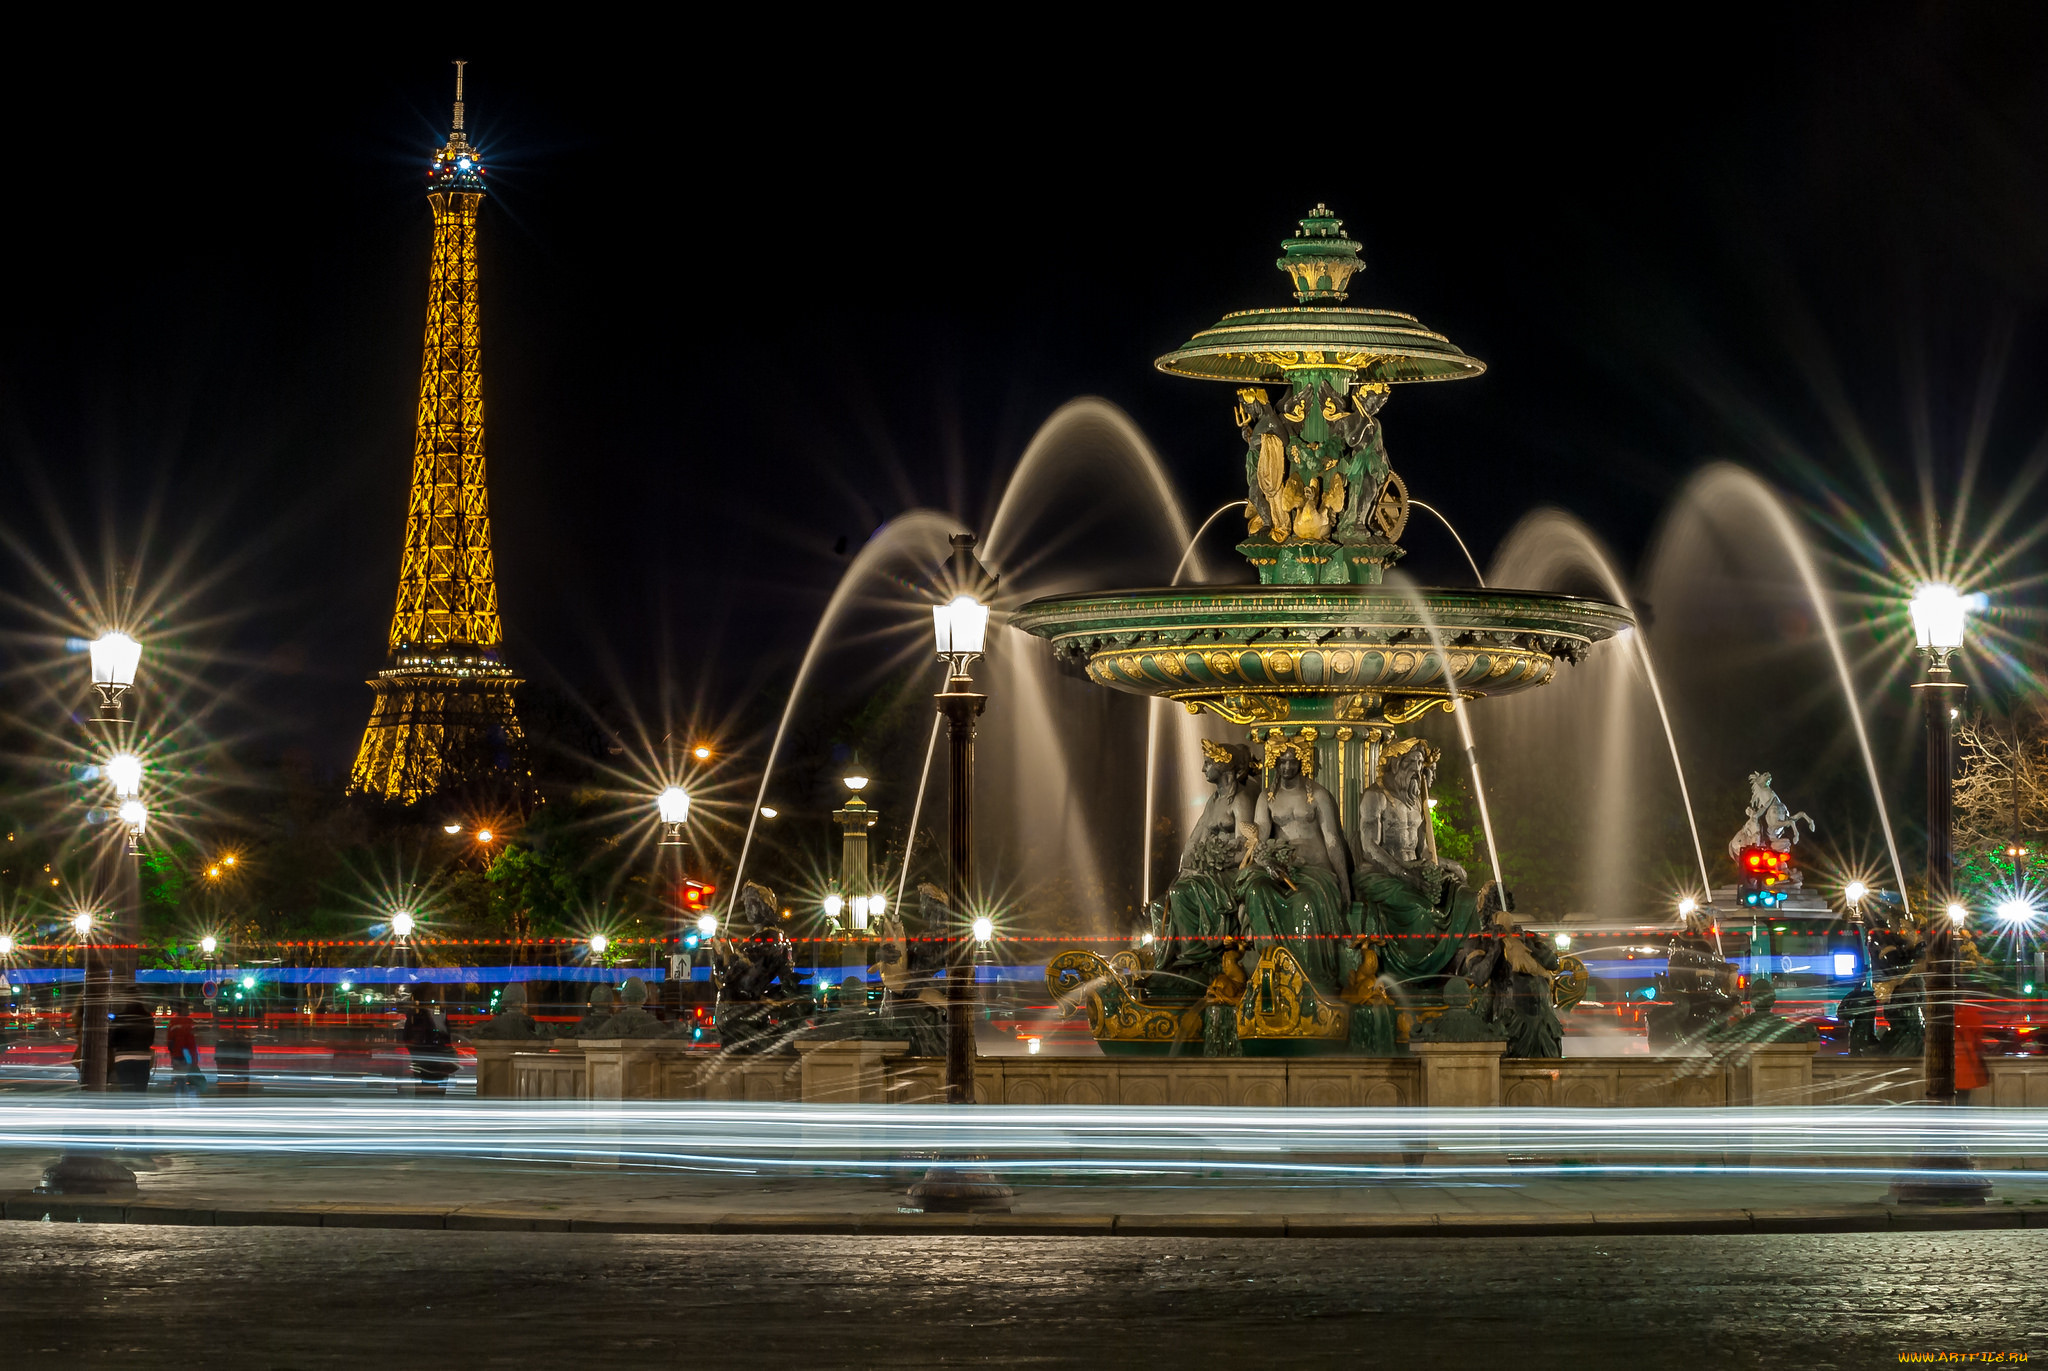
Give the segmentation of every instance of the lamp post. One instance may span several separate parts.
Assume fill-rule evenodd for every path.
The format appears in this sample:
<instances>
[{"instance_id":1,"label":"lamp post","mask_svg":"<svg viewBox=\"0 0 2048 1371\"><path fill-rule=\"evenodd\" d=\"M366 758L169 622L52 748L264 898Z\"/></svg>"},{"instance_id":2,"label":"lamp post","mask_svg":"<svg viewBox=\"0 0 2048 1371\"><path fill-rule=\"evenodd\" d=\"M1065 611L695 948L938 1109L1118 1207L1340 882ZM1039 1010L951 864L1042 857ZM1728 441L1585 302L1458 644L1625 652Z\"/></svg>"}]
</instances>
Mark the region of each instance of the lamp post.
<instances>
[{"instance_id":1,"label":"lamp post","mask_svg":"<svg viewBox=\"0 0 2048 1371\"><path fill-rule=\"evenodd\" d=\"M126 856L136 855L147 812L140 799L142 764L135 754L120 747L124 696L134 686L141 656L141 645L127 633L109 632L90 642L88 650L92 684L99 697L97 744L114 748L102 770L114 793L117 817L127 826ZM103 936L86 939L82 1020L82 1090L105 1091L108 1072L107 1030L117 962L130 960L105 942L118 945L134 942L130 887L136 885L131 863L110 857L116 890Z\"/></svg>"},{"instance_id":2,"label":"lamp post","mask_svg":"<svg viewBox=\"0 0 2048 1371\"><path fill-rule=\"evenodd\" d=\"M1930 916L1925 987L1924 1072L1928 1102L1939 1105L1956 1104L1955 1013L1958 932L1967 912L1955 899L1953 851L1954 722L1966 688L1951 675L1951 658L1963 645L1969 600L1948 585L1930 584L1918 589L1909 607L1917 643L1926 658L1926 672L1914 687L1921 695L1926 742L1927 898ZM1917 1202L1980 1200L1990 1193L1989 1182L1973 1172L1968 1155L1956 1148L1926 1148L1912 1162L1913 1174L1895 1180L1890 1191L1894 1200Z\"/></svg>"},{"instance_id":3,"label":"lamp post","mask_svg":"<svg viewBox=\"0 0 2048 1371\"><path fill-rule=\"evenodd\" d=\"M1910 605L1918 645L1926 656L1926 673L1914 688L1921 693L1926 743L1928 857L1926 898L1933 910L1946 910L1953 902L1953 787L1955 764L1953 721L1963 699L1965 687L1951 675L1950 658L1963 644L1967 603L1951 586L1923 585ZM1957 926L1953 917L1930 919L1924 1064L1927 1098L1940 1103L1953 1103L1956 1098L1954 1016Z\"/></svg>"},{"instance_id":4,"label":"lamp post","mask_svg":"<svg viewBox=\"0 0 2048 1371\"><path fill-rule=\"evenodd\" d=\"M656 809L662 832L657 849L657 885L662 912L662 934L650 952L650 966L658 966L663 942L670 948L669 972L664 999L672 1010L680 1011L680 990L676 983L681 959L675 950L681 947L679 889L681 882L683 849L688 846L685 830L692 800L683 787L670 784L656 796ZM708 749L699 746L698 753L708 753Z\"/></svg>"},{"instance_id":5,"label":"lamp post","mask_svg":"<svg viewBox=\"0 0 2048 1371\"><path fill-rule=\"evenodd\" d=\"M1867 885L1862 880L1851 880L1845 885L1843 895L1848 908L1858 961L1859 987L1868 986L1870 953L1868 934L1862 913L1862 902L1869 893Z\"/></svg>"},{"instance_id":6,"label":"lamp post","mask_svg":"<svg viewBox=\"0 0 2048 1371\"><path fill-rule=\"evenodd\" d=\"M933 609L937 655L949 667L945 689L936 696L937 708L949 723L950 791L948 904L955 925L948 945L948 1051L945 1078L947 1102L957 1104L974 1102L974 1048L970 991L974 962L966 925L972 886L973 829L972 824L974 742L977 719L986 707L987 697L974 691L969 668L984 651L989 608L983 597L993 591L995 581L974 555L975 535L958 533L952 537L951 575L953 599Z\"/></svg>"}]
</instances>

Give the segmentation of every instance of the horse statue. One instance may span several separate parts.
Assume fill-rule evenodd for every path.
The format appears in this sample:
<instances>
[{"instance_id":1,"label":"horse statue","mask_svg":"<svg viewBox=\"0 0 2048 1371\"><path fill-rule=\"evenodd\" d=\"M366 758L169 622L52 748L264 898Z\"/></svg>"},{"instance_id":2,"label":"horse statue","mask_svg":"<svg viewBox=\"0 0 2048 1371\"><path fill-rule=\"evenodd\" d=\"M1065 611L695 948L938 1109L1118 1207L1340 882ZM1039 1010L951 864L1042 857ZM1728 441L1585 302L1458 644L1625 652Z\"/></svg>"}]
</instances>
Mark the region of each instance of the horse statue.
<instances>
[{"instance_id":1,"label":"horse statue","mask_svg":"<svg viewBox=\"0 0 2048 1371\"><path fill-rule=\"evenodd\" d=\"M1798 823L1804 820L1810 833L1815 830L1815 822L1804 811L1792 812L1772 789L1773 777L1769 772L1752 772L1748 778L1751 792L1744 825L1730 841L1728 848L1731 858L1739 859L1744 848L1761 847L1780 852L1790 852L1799 838Z\"/></svg>"}]
</instances>

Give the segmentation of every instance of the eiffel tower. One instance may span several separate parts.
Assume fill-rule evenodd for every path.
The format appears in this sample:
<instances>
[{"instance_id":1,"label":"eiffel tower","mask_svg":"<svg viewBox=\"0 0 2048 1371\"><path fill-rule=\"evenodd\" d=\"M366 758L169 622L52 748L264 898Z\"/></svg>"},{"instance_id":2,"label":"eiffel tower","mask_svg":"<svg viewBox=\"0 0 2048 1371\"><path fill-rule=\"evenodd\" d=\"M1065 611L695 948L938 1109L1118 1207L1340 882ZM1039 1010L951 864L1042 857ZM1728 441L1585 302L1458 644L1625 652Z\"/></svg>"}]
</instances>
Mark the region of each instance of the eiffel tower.
<instances>
[{"instance_id":1,"label":"eiffel tower","mask_svg":"<svg viewBox=\"0 0 2048 1371\"><path fill-rule=\"evenodd\" d=\"M521 681L501 659L502 627L497 603L487 504L475 237L479 210L485 197L484 166L464 132L463 65L458 62L451 134L429 170L428 195L434 226L422 371L406 530L386 667L368 682L376 698L352 771L349 791L409 805L456 787L510 791L523 801L530 782L512 691Z\"/></svg>"}]
</instances>

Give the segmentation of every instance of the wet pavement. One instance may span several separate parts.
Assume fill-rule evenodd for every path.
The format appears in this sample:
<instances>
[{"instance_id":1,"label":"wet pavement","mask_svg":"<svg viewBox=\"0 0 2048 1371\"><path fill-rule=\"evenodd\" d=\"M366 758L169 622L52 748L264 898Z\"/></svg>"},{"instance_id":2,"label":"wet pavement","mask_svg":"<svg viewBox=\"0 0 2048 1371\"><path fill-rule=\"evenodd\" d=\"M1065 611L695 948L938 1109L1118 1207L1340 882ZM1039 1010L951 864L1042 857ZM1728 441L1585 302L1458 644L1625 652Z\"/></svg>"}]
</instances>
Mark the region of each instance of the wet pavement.
<instances>
[{"instance_id":1,"label":"wet pavement","mask_svg":"<svg viewBox=\"0 0 2048 1371\"><path fill-rule=\"evenodd\" d=\"M0 1228L0 1329L9 1368L164 1368L702 1366L1320 1367L1868 1367L1900 1365L1904 1353L2048 1353L2048 1296L2038 1275L2048 1242L2039 1232L1424 1240L654 1236L187 1228L24 1223Z\"/></svg>"}]
</instances>

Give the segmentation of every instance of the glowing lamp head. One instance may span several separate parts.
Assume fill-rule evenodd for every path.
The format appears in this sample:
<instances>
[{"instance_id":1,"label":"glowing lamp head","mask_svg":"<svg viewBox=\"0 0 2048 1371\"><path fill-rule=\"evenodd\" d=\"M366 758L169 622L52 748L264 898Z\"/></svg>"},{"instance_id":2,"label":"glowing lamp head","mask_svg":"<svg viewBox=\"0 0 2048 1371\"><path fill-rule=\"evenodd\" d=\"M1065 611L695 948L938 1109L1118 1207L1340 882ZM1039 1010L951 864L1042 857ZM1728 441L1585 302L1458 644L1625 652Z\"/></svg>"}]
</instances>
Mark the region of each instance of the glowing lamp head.
<instances>
[{"instance_id":1,"label":"glowing lamp head","mask_svg":"<svg viewBox=\"0 0 2048 1371\"><path fill-rule=\"evenodd\" d=\"M712 749L708 745L700 744L692 748L692 754L695 759L701 761L708 761L713 755Z\"/></svg>"},{"instance_id":2,"label":"glowing lamp head","mask_svg":"<svg viewBox=\"0 0 2048 1371\"><path fill-rule=\"evenodd\" d=\"M972 936L976 942L985 944L991 941L993 934L993 924L991 919L986 916L981 916L974 919L971 926Z\"/></svg>"},{"instance_id":3,"label":"glowing lamp head","mask_svg":"<svg viewBox=\"0 0 2048 1371\"><path fill-rule=\"evenodd\" d=\"M840 894L834 892L828 894L823 901L823 908L826 915L829 919L837 920L845 906L845 902Z\"/></svg>"},{"instance_id":4,"label":"glowing lamp head","mask_svg":"<svg viewBox=\"0 0 2048 1371\"><path fill-rule=\"evenodd\" d=\"M718 929L718 921L715 915L706 912L698 919L696 927L700 936L707 939L714 937Z\"/></svg>"},{"instance_id":5,"label":"glowing lamp head","mask_svg":"<svg viewBox=\"0 0 2048 1371\"><path fill-rule=\"evenodd\" d=\"M459 823L450 823L443 825L443 832L452 836L460 833L463 826Z\"/></svg>"},{"instance_id":6,"label":"glowing lamp head","mask_svg":"<svg viewBox=\"0 0 2048 1371\"><path fill-rule=\"evenodd\" d=\"M1042 1040L1037 1037L1028 1037L1026 1041L1027 1054L1038 1055L1042 1048Z\"/></svg>"},{"instance_id":7,"label":"glowing lamp head","mask_svg":"<svg viewBox=\"0 0 2048 1371\"><path fill-rule=\"evenodd\" d=\"M218 940L212 935L205 935L200 941L200 948L203 954L210 956L217 950Z\"/></svg>"},{"instance_id":8,"label":"glowing lamp head","mask_svg":"<svg viewBox=\"0 0 2048 1371\"><path fill-rule=\"evenodd\" d=\"M1868 896L1869 890L1866 884L1859 880L1852 880L1844 887L1844 897L1851 906L1857 906Z\"/></svg>"},{"instance_id":9,"label":"glowing lamp head","mask_svg":"<svg viewBox=\"0 0 2048 1371\"><path fill-rule=\"evenodd\" d=\"M494 840L494 835L492 831L488 829L480 829L476 835L476 839L479 843L488 844Z\"/></svg>"},{"instance_id":10,"label":"glowing lamp head","mask_svg":"<svg viewBox=\"0 0 2048 1371\"><path fill-rule=\"evenodd\" d=\"M71 926L75 934L81 938L90 936L93 927L94 917L90 911L80 911L71 919Z\"/></svg>"},{"instance_id":11,"label":"glowing lamp head","mask_svg":"<svg viewBox=\"0 0 2048 1371\"><path fill-rule=\"evenodd\" d=\"M759 811L761 817L771 820L778 817L779 811L773 807L767 806L762 806Z\"/></svg>"},{"instance_id":12,"label":"glowing lamp head","mask_svg":"<svg viewBox=\"0 0 2048 1371\"><path fill-rule=\"evenodd\" d=\"M950 603L933 607L937 653L941 658L979 656L984 650L989 607L970 596L964 594L955 597Z\"/></svg>"},{"instance_id":13,"label":"glowing lamp head","mask_svg":"<svg viewBox=\"0 0 2048 1371\"><path fill-rule=\"evenodd\" d=\"M1683 898L1678 902L1677 911L1681 917L1689 917L1697 911L1699 907L1698 901L1692 897L1688 896Z\"/></svg>"},{"instance_id":14,"label":"glowing lamp head","mask_svg":"<svg viewBox=\"0 0 2048 1371\"><path fill-rule=\"evenodd\" d=\"M1951 902L1946 907L1947 916L1953 925L1960 926L1965 923L1967 916L1967 910L1961 903Z\"/></svg>"},{"instance_id":15,"label":"glowing lamp head","mask_svg":"<svg viewBox=\"0 0 2048 1371\"><path fill-rule=\"evenodd\" d=\"M138 799L130 799L121 802L117 812L119 819L128 827L131 833L139 835L145 831L148 814L146 806Z\"/></svg>"},{"instance_id":16,"label":"glowing lamp head","mask_svg":"<svg viewBox=\"0 0 2048 1371\"><path fill-rule=\"evenodd\" d=\"M690 807L690 796L681 786L671 786L664 789L657 798L657 808L660 819L664 824L682 824L688 820Z\"/></svg>"},{"instance_id":17,"label":"glowing lamp head","mask_svg":"<svg viewBox=\"0 0 2048 1371\"><path fill-rule=\"evenodd\" d=\"M869 779L865 774L854 773L843 777L843 783L848 789L856 792L864 789L869 783Z\"/></svg>"},{"instance_id":18,"label":"glowing lamp head","mask_svg":"<svg viewBox=\"0 0 2048 1371\"><path fill-rule=\"evenodd\" d=\"M253 976L245 976L241 980L241 985L244 990L250 990L255 988L257 979Z\"/></svg>"},{"instance_id":19,"label":"glowing lamp head","mask_svg":"<svg viewBox=\"0 0 2048 1371\"><path fill-rule=\"evenodd\" d=\"M2030 921L2035 911L2031 905L2024 900L2015 898L2000 903L1996 911L2001 920L2011 924L2022 924Z\"/></svg>"},{"instance_id":20,"label":"glowing lamp head","mask_svg":"<svg viewBox=\"0 0 2048 1371\"><path fill-rule=\"evenodd\" d=\"M103 635L89 645L93 685L117 691L133 686L139 664L141 649L139 644L127 634L115 632Z\"/></svg>"},{"instance_id":21,"label":"glowing lamp head","mask_svg":"<svg viewBox=\"0 0 2048 1371\"><path fill-rule=\"evenodd\" d=\"M1570 933L1560 932L1554 936L1554 945L1561 950L1567 949L1571 946L1572 940Z\"/></svg>"},{"instance_id":22,"label":"glowing lamp head","mask_svg":"<svg viewBox=\"0 0 2048 1371\"><path fill-rule=\"evenodd\" d=\"M1909 605L1918 645L1934 653L1944 654L1958 649L1963 645L1967 612L1983 607L1984 597L1980 595L1964 596L1947 584L1933 583L1920 586Z\"/></svg>"},{"instance_id":23,"label":"glowing lamp head","mask_svg":"<svg viewBox=\"0 0 2048 1371\"><path fill-rule=\"evenodd\" d=\"M12 935L0 934L0 957L7 957L13 954L15 944Z\"/></svg>"},{"instance_id":24,"label":"glowing lamp head","mask_svg":"<svg viewBox=\"0 0 2048 1371\"><path fill-rule=\"evenodd\" d=\"M414 929L415 923L413 915L407 911L397 911L392 915L390 927L394 935L400 938L410 937Z\"/></svg>"},{"instance_id":25,"label":"glowing lamp head","mask_svg":"<svg viewBox=\"0 0 2048 1371\"><path fill-rule=\"evenodd\" d=\"M602 955L607 949L609 945L609 940L607 935L601 932L592 934L587 941L592 955Z\"/></svg>"},{"instance_id":26,"label":"glowing lamp head","mask_svg":"<svg viewBox=\"0 0 2048 1371\"><path fill-rule=\"evenodd\" d=\"M110 757L105 765L105 773L117 797L124 798L136 797L140 795L143 766L140 758L131 752L119 752Z\"/></svg>"}]
</instances>

